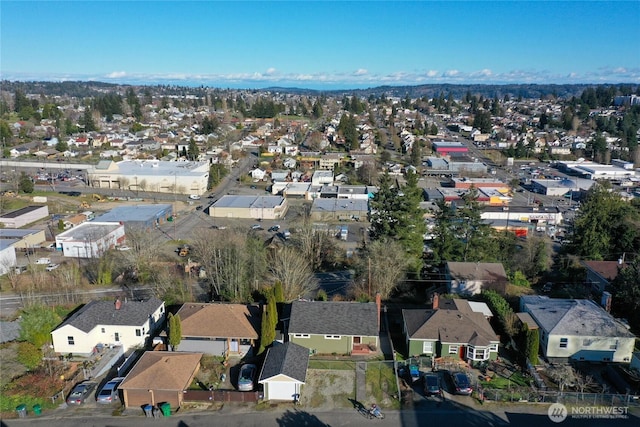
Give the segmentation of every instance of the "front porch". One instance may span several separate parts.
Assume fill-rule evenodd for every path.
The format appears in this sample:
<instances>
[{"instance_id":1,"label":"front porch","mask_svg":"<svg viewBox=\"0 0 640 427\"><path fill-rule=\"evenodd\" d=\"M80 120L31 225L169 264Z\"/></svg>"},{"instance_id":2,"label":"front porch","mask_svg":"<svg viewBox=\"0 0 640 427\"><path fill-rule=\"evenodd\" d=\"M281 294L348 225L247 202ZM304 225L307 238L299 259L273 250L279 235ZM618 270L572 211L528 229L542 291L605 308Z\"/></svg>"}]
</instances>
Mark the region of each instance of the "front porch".
<instances>
[{"instance_id":1,"label":"front porch","mask_svg":"<svg viewBox=\"0 0 640 427\"><path fill-rule=\"evenodd\" d=\"M373 345L361 343L359 344L353 344L353 348L350 355L354 356L356 355L360 356L364 355L365 356L371 355L377 352L377 348Z\"/></svg>"}]
</instances>

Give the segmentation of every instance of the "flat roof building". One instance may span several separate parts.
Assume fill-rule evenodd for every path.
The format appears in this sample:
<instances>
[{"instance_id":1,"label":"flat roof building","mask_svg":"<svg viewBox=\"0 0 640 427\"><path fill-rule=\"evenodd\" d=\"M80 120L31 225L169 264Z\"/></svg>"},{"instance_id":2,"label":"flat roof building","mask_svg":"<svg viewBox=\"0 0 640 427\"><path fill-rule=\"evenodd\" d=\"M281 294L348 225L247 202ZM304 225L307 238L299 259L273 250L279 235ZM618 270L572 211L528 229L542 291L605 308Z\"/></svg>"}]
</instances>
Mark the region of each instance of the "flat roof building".
<instances>
[{"instance_id":1,"label":"flat roof building","mask_svg":"<svg viewBox=\"0 0 640 427\"><path fill-rule=\"evenodd\" d=\"M283 196L254 196L224 195L209 208L210 216L218 218L234 218L257 219L278 219L282 218L286 215L288 208L288 202Z\"/></svg>"},{"instance_id":2,"label":"flat roof building","mask_svg":"<svg viewBox=\"0 0 640 427\"><path fill-rule=\"evenodd\" d=\"M102 215L96 218L95 221L100 222L123 222L127 227L146 228L152 228L165 222L173 215L173 208L171 204L144 204L146 205L123 206L117 207Z\"/></svg>"},{"instance_id":3,"label":"flat roof building","mask_svg":"<svg viewBox=\"0 0 640 427\"><path fill-rule=\"evenodd\" d=\"M367 220L369 208L368 205L368 200L352 199L324 199L318 198L313 201L310 213L311 219L315 221L324 221Z\"/></svg>"},{"instance_id":4,"label":"flat roof building","mask_svg":"<svg viewBox=\"0 0 640 427\"><path fill-rule=\"evenodd\" d=\"M33 205L0 215L0 223L4 224L5 227L10 228L19 228L34 222L49 217L48 205Z\"/></svg>"},{"instance_id":5,"label":"flat roof building","mask_svg":"<svg viewBox=\"0 0 640 427\"><path fill-rule=\"evenodd\" d=\"M145 191L189 195L194 194L201 195L207 191L209 172L209 166L207 162L143 160L131 160L116 162L105 160L99 162L88 174L89 185L100 188L109 188L134 191Z\"/></svg>"},{"instance_id":6,"label":"flat roof building","mask_svg":"<svg viewBox=\"0 0 640 427\"><path fill-rule=\"evenodd\" d=\"M107 251L125 242L125 232L123 223L113 222L99 222L93 221L83 223L64 232L56 236L56 248L61 249L65 257L86 258L99 258Z\"/></svg>"}]
</instances>

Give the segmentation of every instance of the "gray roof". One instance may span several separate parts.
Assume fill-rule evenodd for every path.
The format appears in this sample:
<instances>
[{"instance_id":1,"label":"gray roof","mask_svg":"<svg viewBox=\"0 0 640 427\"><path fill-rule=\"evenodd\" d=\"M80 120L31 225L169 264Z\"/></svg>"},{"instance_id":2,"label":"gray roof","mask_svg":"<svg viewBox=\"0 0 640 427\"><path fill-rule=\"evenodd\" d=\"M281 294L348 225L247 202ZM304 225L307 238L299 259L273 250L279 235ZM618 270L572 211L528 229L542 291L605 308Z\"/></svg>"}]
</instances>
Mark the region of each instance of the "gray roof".
<instances>
[{"instance_id":1,"label":"gray roof","mask_svg":"<svg viewBox=\"0 0 640 427\"><path fill-rule=\"evenodd\" d=\"M224 195L212 205L212 208L260 208L271 209L281 205L283 202L284 198L280 196L256 196L234 195Z\"/></svg>"},{"instance_id":2,"label":"gray roof","mask_svg":"<svg viewBox=\"0 0 640 427\"><path fill-rule=\"evenodd\" d=\"M311 210L313 212L324 212L357 211L364 212L368 212L368 200L352 199L322 198L313 199Z\"/></svg>"},{"instance_id":3,"label":"gray roof","mask_svg":"<svg viewBox=\"0 0 640 427\"><path fill-rule=\"evenodd\" d=\"M291 308L291 315L289 325L289 333L297 333L327 335L378 336L377 313L376 303L341 302L301 301L293 301Z\"/></svg>"},{"instance_id":4,"label":"gray roof","mask_svg":"<svg viewBox=\"0 0 640 427\"><path fill-rule=\"evenodd\" d=\"M94 219L95 222L146 222L157 218L172 210L172 204L142 204L144 205L122 206L113 208L108 212Z\"/></svg>"},{"instance_id":5,"label":"gray roof","mask_svg":"<svg viewBox=\"0 0 640 427\"><path fill-rule=\"evenodd\" d=\"M18 339L20 332L20 321L5 322L7 321L0 321L0 343L4 343Z\"/></svg>"},{"instance_id":6,"label":"gray roof","mask_svg":"<svg viewBox=\"0 0 640 427\"><path fill-rule=\"evenodd\" d=\"M4 214L0 215L0 218L15 218L32 212L43 208L43 206L46 210L46 205L32 205L25 207L21 208L14 211L8 212Z\"/></svg>"},{"instance_id":7,"label":"gray roof","mask_svg":"<svg viewBox=\"0 0 640 427\"><path fill-rule=\"evenodd\" d=\"M278 375L285 375L300 382L304 383L306 379L306 375L309 357L309 349L291 342L288 342L283 344L275 343L272 347L268 349L259 379L259 383Z\"/></svg>"},{"instance_id":8,"label":"gray roof","mask_svg":"<svg viewBox=\"0 0 640 427\"><path fill-rule=\"evenodd\" d=\"M593 301L584 299L556 299L543 296L521 296L521 304L525 311L531 314L538 325L549 334L574 336L627 337L635 337L626 327Z\"/></svg>"},{"instance_id":9,"label":"gray roof","mask_svg":"<svg viewBox=\"0 0 640 427\"><path fill-rule=\"evenodd\" d=\"M427 309L406 309L402 311L407 333L410 339L434 340L446 343L467 343L472 345L487 346L491 343L497 343L499 339L482 313L472 311L468 305L461 311L457 307L468 301L459 299L454 301L442 299L439 308L435 310Z\"/></svg>"},{"instance_id":10,"label":"gray roof","mask_svg":"<svg viewBox=\"0 0 640 427\"><path fill-rule=\"evenodd\" d=\"M114 301L94 301L90 302L66 319L57 329L66 325L71 325L84 332L89 332L99 325L111 325L142 326L149 318L164 302L153 296L149 299L144 301L122 301L121 308L116 311Z\"/></svg>"}]
</instances>

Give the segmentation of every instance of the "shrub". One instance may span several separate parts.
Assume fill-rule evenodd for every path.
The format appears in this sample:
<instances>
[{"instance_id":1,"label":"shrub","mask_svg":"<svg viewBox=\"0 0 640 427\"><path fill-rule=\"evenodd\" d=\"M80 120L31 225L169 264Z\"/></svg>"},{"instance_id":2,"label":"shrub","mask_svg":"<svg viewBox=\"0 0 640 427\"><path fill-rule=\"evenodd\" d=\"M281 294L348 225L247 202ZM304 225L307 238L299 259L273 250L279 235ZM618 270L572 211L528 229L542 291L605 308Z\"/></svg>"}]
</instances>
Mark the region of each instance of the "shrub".
<instances>
[{"instance_id":1,"label":"shrub","mask_svg":"<svg viewBox=\"0 0 640 427\"><path fill-rule=\"evenodd\" d=\"M17 355L17 360L26 367L29 371L33 370L39 366L42 360L42 353L40 349L32 344L28 342L21 342L18 344Z\"/></svg>"}]
</instances>

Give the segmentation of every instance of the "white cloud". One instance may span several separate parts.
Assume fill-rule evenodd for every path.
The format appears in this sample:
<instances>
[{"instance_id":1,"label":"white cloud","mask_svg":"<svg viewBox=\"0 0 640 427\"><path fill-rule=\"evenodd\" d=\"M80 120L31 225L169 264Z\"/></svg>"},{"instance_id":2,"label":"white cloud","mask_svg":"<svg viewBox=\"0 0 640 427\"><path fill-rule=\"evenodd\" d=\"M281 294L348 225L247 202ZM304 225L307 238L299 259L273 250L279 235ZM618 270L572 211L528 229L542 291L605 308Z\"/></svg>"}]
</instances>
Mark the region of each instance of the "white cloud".
<instances>
[{"instance_id":1,"label":"white cloud","mask_svg":"<svg viewBox=\"0 0 640 427\"><path fill-rule=\"evenodd\" d=\"M265 75L266 75L270 76L275 74L277 70L273 67L271 67L266 70Z\"/></svg>"},{"instance_id":2,"label":"white cloud","mask_svg":"<svg viewBox=\"0 0 640 427\"><path fill-rule=\"evenodd\" d=\"M106 75L105 77L111 79L117 79L122 78L127 76L127 73L124 71L115 71Z\"/></svg>"},{"instance_id":3,"label":"white cloud","mask_svg":"<svg viewBox=\"0 0 640 427\"><path fill-rule=\"evenodd\" d=\"M455 77L459 75L460 73L460 71L459 71L455 69L452 70L448 70L443 73L443 77Z\"/></svg>"},{"instance_id":4,"label":"white cloud","mask_svg":"<svg viewBox=\"0 0 640 427\"><path fill-rule=\"evenodd\" d=\"M435 77L440 73L436 70L428 70L426 74L426 76L431 78Z\"/></svg>"},{"instance_id":5,"label":"white cloud","mask_svg":"<svg viewBox=\"0 0 640 427\"><path fill-rule=\"evenodd\" d=\"M357 70L352 74L355 76L363 76L368 74L368 70L361 68Z\"/></svg>"}]
</instances>

